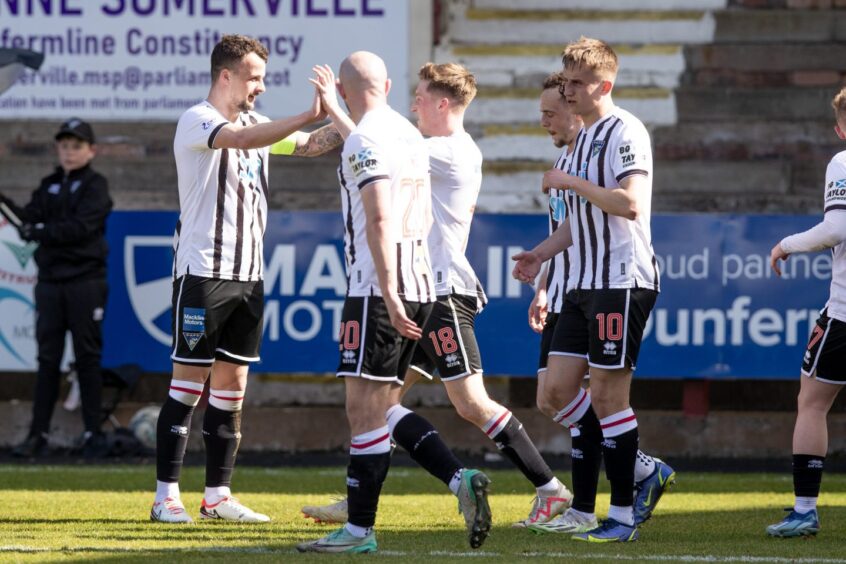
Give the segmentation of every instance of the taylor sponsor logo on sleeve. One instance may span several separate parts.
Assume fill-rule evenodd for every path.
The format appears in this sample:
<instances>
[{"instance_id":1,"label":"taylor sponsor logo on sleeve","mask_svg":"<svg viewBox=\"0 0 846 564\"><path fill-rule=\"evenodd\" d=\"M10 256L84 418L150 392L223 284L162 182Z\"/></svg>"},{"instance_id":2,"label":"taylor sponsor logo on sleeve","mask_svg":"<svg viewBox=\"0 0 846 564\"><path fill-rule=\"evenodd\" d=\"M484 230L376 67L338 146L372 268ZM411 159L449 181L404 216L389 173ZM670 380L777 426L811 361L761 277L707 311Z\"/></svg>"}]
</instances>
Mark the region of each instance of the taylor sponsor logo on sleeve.
<instances>
[{"instance_id":1,"label":"taylor sponsor logo on sleeve","mask_svg":"<svg viewBox=\"0 0 846 564\"><path fill-rule=\"evenodd\" d=\"M846 200L846 179L840 179L838 180L834 180L829 182L826 188L826 192L825 199L827 202L833 200L841 201Z\"/></svg>"},{"instance_id":2,"label":"taylor sponsor logo on sleeve","mask_svg":"<svg viewBox=\"0 0 846 564\"><path fill-rule=\"evenodd\" d=\"M373 154L371 149L363 149L349 156L349 162L353 173L357 176L375 171L380 164Z\"/></svg>"},{"instance_id":3,"label":"taylor sponsor logo on sleeve","mask_svg":"<svg viewBox=\"0 0 846 564\"><path fill-rule=\"evenodd\" d=\"M620 163L623 168L627 168L635 165L638 159L636 149L632 148L632 145L628 144L620 147L619 149L620 159Z\"/></svg>"}]
</instances>

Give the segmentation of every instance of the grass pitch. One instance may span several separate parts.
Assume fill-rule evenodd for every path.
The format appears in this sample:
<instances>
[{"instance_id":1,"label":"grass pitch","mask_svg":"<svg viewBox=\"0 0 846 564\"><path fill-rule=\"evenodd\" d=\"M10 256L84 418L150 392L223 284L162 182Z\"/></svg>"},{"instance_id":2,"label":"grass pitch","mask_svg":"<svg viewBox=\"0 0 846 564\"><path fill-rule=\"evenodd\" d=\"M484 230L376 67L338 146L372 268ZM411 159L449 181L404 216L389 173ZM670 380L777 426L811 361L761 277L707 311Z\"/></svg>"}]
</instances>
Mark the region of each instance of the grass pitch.
<instances>
[{"instance_id":1,"label":"grass pitch","mask_svg":"<svg viewBox=\"0 0 846 564\"><path fill-rule=\"evenodd\" d=\"M301 555L294 551L294 543L322 536L332 528L302 519L298 508L305 503L324 503L343 489L344 468L238 468L234 482L238 496L248 505L273 517L273 523L256 526L202 521L190 526L169 526L148 521L155 471L152 466L6 466L0 466L0 562L186 562L215 560L220 562L347 561L441 562L469 557L474 562L554 561L695 562L733 562L774 563L803 562L846 563L846 475L824 475L820 512L823 529L817 539L767 539L763 527L782 518L782 509L792 504L790 475L756 474L679 473L676 487L663 498L652 520L641 528L641 540L631 544L589 545L554 535L541 536L510 527L511 522L526 517L534 491L516 471L489 471L493 481L491 501L495 527L482 549L470 551L455 500L441 484L418 469L394 467L384 487L377 524L379 553L371 556ZM183 498L190 513L196 517L202 495L202 468L185 468L182 484ZM597 501L600 516L608 509L607 486ZM569 475L558 473L569 483Z\"/></svg>"}]
</instances>

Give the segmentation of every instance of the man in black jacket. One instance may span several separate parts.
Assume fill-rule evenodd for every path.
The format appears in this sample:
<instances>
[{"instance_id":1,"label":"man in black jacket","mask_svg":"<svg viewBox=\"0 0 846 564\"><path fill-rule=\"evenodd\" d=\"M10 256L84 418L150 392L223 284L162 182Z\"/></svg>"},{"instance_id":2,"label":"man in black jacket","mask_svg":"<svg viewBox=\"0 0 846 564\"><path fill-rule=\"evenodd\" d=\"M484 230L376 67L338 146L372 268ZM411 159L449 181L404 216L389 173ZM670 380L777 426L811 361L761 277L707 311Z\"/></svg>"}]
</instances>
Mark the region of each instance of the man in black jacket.
<instances>
[{"instance_id":1,"label":"man in black jacket","mask_svg":"<svg viewBox=\"0 0 846 564\"><path fill-rule=\"evenodd\" d=\"M59 394L60 368L67 330L72 334L76 369L80 386L85 433L83 437L84 455L93 456L104 450L104 440L101 430L101 378L102 324L107 297L106 261L108 250L105 234L106 219L112 208L106 179L91 168L90 163L95 156L94 135L91 125L73 117L62 124L55 138L60 165L54 173L44 178L28 204L21 209L0 194L0 199L19 216L21 223L18 228L22 239L40 243L34 255L39 271L35 289L36 321L36 336L38 344L38 370L31 427L28 437L12 451L14 455L24 457L35 456L45 451L52 412Z\"/></svg>"}]
</instances>

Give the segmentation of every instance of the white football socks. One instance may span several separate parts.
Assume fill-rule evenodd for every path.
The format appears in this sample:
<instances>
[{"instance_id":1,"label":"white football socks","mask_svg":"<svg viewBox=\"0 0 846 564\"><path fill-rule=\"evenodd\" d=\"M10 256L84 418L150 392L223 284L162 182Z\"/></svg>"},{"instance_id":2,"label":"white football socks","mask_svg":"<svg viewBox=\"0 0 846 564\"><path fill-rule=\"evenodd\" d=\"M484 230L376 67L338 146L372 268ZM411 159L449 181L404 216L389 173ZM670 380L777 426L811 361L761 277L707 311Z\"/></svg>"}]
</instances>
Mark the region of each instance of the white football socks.
<instances>
[{"instance_id":1,"label":"white football socks","mask_svg":"<svg viewBox=\"0 0 846 564\"><path fill-rule=\"evenodd\" d=\"M344 527L351 535L357 538L364 538L372 531L372 527L363 527L352 524L347 522Z\"/></svg>"},{"instance_id":2,"label":"white football socks","mask_svg":"<svg viewBox=\"0 0 846 564\"><path fill-rule=\"evenodd\" d=\"M802 514L807 513L816 509L818 497L796 497L795 500L794 511Z\"/></svg>"},{"instance_id":3,"label":"white football socks","mask_svg":"<svg viewBox=\"0 0 846 564\"><path fill-rule=\"evenodd\" d=\"M634 525L633 506L621 507L621 506L609 505L608 518L612 519L626 525L632 526Z\"/></svg>"},{"instance_id":4,"label":"white football socks","mask_svg":"<svg viewBox=\"0 0 846 564\"><path fill-rule=\"evenodd\" d=\"M558 492L560 488L561 484L557 477L553 477L553 479L546 483L536 488L537 494L540 497L548 497Z\"/></svg>"},{"instance_id":5,"label":"white football socks","mask_svg":"<svg viewBox=\"0 0 846 564\"><path fill-rule=\"evenodd\" d=\"M163 502L167 498L180 499L180 491L178 482L173 482L173 483L158 481L157 482L155 501L157 503Z\"/></svg>"},{"instance_id":6,"label":"white football socks","mask_svg":"<svg viewBox=\"0 0 846 564\"><path fill-rule=\"evenodd\" d=\"M634 477L635 485L649 477L655 471L656 465L655 459L639 450L638 449L636 457Z\"/></svg>"},{"instance_id":7,"label":"white football socks","mask_svg":"<svg viewBox=\"0 0 846 564\"><path fill-rule=\"evenodd\" d=\"M204 498L207 504L214 505L224 498L231 496L231 491L229 486L219 486L217 487L205 487Z\"/></svg>"},{"instance_id":8,"label":"white football socks","mask_svg":"<svg viewBox=\"0 0 846 564\"><path fill-rule=\"evenodd\" d=\"M454 495L458 495L458 492L460 487L462 474L464 470L463 468L455 472L455 473L451 479L448 486L450 490Z\"/></svg>"}]
</instances>

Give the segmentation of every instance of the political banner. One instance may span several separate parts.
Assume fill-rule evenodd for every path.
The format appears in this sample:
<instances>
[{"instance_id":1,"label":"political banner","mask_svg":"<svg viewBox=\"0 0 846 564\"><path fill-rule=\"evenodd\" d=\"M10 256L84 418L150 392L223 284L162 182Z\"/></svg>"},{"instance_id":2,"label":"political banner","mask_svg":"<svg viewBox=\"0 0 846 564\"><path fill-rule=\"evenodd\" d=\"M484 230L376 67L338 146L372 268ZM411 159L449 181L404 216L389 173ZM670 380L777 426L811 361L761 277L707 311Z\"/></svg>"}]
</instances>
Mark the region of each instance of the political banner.
<instances>
[{"instance_id":1,"label":"political banner","mask_svg":"<svg viewBox=\"0 0 846 564\"><path fill-rule=\"evenodd\" d=\"M0 118L66 119L69 115L91 120L131 121L148 120L176 120L182 112L206 97L210 84L210 55L223 34L238 33L258 38L270 54L265 79L267 91L257 99L256 110L273 118L296 114L306 109L315 89L308 81L315 64L328 64L336 70L344 57L356 50L369 50L384 58L394 85L388 100L402 113L409 107L409 0L40 0L36 1L0 0L0 47L26 49L44 54L45 61L39 70L28 69L18 77L15 85L0 98Z\"/></svg>"}]
</instances>

